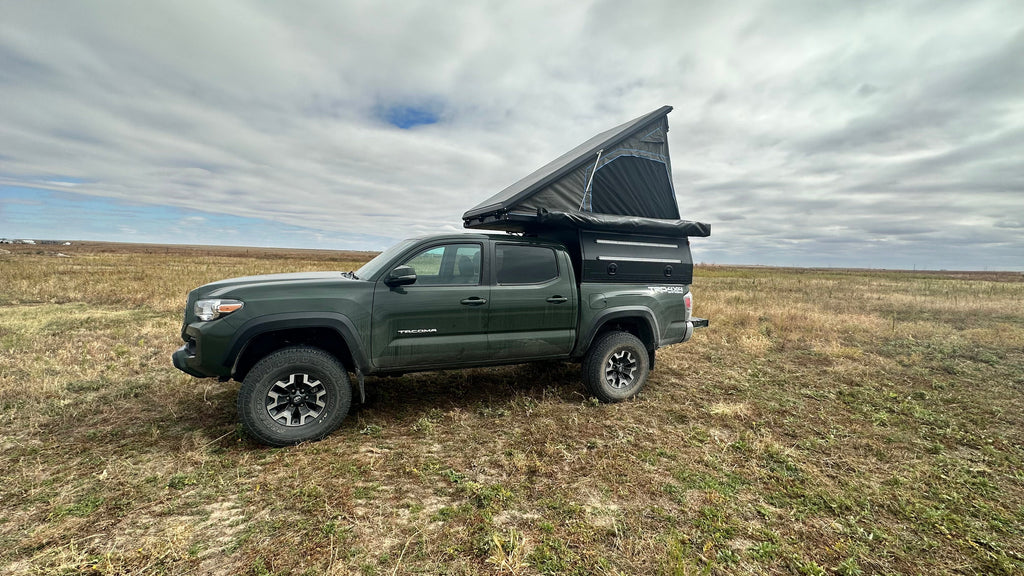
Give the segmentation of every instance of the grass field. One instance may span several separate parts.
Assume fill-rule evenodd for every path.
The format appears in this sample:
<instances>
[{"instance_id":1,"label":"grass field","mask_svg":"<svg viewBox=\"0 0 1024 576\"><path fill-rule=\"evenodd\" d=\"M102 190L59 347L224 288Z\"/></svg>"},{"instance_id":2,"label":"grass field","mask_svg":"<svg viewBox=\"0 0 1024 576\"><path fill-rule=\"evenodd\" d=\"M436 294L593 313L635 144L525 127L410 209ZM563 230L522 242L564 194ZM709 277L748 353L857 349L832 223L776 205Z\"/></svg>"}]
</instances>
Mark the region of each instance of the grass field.
<instances>
[{"instance_id":1,"label":"grass field","mask_svg":"<svg viewBox=\"0 0 1024 576\"><path fill-rule=\"evenodd\" d=\"M687 344L662 349L646 390L636 401L604 406L585 397L575 365L551 364L370 379L368 404L356 406L341 429L322 442L271 450L248 441L237 424L233 405L239 384L193 379L172 368L169 355L178 345L184 295L195 286L224 277L285 271L354 269L366 254L97 245L6 247L0 254L0 480L0 573L7 574L758 574L1024 574L1024 275L699 267L694 287L696 313L712 321Z\"/></svg>"}]
</instances>

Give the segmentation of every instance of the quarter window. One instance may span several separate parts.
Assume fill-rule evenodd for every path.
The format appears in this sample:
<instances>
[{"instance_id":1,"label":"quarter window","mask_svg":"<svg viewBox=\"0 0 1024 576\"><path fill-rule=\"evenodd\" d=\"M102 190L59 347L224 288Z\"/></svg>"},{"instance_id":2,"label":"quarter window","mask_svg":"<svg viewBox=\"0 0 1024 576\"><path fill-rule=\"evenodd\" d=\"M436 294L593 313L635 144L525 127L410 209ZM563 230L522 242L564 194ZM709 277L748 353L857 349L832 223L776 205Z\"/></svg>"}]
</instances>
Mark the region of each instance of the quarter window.
<instances>
[{"instance_id":1,"label":"quarter window","mask_svg":"<svg viewBox=\"0 0 1024 576\"><path fill-rule=\"evenodd\" d=\"M546 282L558 277L558 271L554 249L546 247L497 244L496 249L497 284L534 284Z\"/></svg>"}]
</instances>

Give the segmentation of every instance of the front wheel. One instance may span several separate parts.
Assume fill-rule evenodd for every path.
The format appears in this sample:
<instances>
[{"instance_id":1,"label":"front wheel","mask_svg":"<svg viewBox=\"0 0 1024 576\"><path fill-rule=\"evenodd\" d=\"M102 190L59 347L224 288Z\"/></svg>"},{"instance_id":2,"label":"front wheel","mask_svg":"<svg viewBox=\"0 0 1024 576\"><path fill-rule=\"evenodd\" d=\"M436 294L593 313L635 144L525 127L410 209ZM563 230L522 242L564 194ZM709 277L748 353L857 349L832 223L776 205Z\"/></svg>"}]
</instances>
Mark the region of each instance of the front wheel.
<instances>
[{"instance_id":1,"label":"front wheel","mask_svg":"<svg viewBox=\"0 0 1024 576\"><path fill-rule=\"evenodd\" d=\"M635 396L645 385L649 371L649 358L647 349L639 339L629 332L616 331L605 334L593 343L583 362L583 379L589 393L602 402L618 402Z\"/></svg>"},{"instance_id":2,"label":"front wheel","mask_svg":"<svg viewBox=\"0 0 1024 576\"><path fill-rule=\"evenodd\" d=\"M264 357L249 371L240 388L237 403L239 418L251 436L260 442L272 446L283 446L322 439L340 426L349 410L352 392L347 372L335 357L320 349L306 346L296 346L279 350Z\"/></svg>"}]
</instances>

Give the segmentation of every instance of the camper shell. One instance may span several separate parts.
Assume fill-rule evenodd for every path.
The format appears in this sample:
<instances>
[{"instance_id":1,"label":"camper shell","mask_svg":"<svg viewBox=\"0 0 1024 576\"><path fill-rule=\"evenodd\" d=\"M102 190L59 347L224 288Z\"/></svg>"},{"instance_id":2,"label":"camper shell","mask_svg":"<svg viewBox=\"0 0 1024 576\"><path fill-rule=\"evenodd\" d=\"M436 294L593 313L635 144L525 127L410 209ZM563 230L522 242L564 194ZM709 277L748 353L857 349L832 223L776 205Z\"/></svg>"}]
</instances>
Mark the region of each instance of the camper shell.
<instances>
[{"instance_id":1,"label":"camper shell","mask_svg":"<svg viewBox=\"0 0 1024 576\"><path fill-rule=\"evenodd\" d=\"M692 282L693 266L689 245L689 237L706 237L710 235L710 224L681 219L671 176L667 116L672 106L663 107L595 136L513 184L463 214L464 226L471 229L499 230L554 240L564 244L572 256L580 282L688 285Z\"/></svg>"}]
</instances>

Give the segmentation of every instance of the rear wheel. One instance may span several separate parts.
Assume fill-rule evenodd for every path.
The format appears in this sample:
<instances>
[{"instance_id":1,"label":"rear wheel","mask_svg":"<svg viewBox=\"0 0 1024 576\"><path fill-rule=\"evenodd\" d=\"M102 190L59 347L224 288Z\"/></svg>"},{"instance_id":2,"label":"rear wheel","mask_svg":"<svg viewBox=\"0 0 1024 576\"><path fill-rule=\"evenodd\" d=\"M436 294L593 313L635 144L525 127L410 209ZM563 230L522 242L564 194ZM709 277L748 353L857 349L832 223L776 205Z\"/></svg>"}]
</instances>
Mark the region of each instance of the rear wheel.
<instances>
[{"instance_id":1,"label":"rear wheel","mask_svg":"<svg viewBox=\"0 0 1024 576\"><path fill-rule=\"evenodd\" d=\"M589 393L603 402L618 402L632 397L638 393L646 383L649 370L649 357L646 348L638 338L631 333L620 331L605 334L593 343L583 362L583 379Z\"/></svg>"},{"instance_id":2,"label":"rear wheel","mask_svg":"<svg viewBox=\"0 0 1024 576\"><path fill-rule=\"evenodd\" d=\"M240 388L237 403L239 418L251 436L260 442L272 446L282 446L322 439L340 426L349 410L352 392L347 372L335 357L318 348L298 346L279 350L264 357L249 371Z\"/></svg>"}]
</instances>

